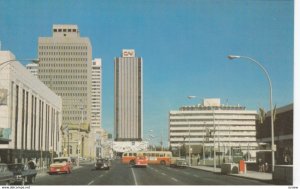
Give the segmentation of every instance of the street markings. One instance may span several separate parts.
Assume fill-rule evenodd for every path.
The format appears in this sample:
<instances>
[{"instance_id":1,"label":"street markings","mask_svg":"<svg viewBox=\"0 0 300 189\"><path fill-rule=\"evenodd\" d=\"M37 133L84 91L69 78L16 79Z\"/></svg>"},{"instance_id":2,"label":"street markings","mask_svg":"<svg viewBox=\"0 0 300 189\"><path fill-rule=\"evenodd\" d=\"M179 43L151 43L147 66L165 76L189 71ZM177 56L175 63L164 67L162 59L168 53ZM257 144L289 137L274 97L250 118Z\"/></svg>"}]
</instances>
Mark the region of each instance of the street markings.
<instances>
[{"instance_id":1,"label":"street markings","mask_svg":"<svg viewBox=\"0 0 300 189\"><path fill-rule=\"evenodd\" d=\"M161 173L163 175L167 175L165 173Z\"/></svg>"},{"instance_id":2,"label":"street markings","mask_svg":"<svg viewBox=\"0 0 300 189\"><path fill-rule=\"evenodd\" d=\"M133 176L135 184L136 185L138 185L135 174L132 168L131 169Z\"/></svg>"},{"instance_id":3,"label":"street markings","mask_svg":"<svg viewBox=\"0 0 300 189\"><path fill-rule=\"evenodd\" d=\"M199 178L199 176L197 175L193 175L194 177Z\"/></svg>"},{"instance_id":4,"label":"street markings","mask_svg":"<svg viewBox=\"0 0 300 189\"><path fill-rule=\"evenodd\" d=\"M95 182L93 181L95 180L92 180L92 181L87 184L90 185Z\"/></svg>"},{"instance_id":5,"label":"street markings","mask_svg":"<svg viewBox=\"0 0 300 189\"><path fill-rule=\"evenodd\" d=\"M103 177L105 175L100 175L99 178Z\"/></svg>"},{"instance_id":6,"label":"street markings","mask_svg":"<svg viewBox=\"0 0 300 189\"><path fill-rule=\"evenodd\" d=\"M172 177L171 179L175 181L176 182L178 182L178 180Z\"/></svg>"}]
</instances>

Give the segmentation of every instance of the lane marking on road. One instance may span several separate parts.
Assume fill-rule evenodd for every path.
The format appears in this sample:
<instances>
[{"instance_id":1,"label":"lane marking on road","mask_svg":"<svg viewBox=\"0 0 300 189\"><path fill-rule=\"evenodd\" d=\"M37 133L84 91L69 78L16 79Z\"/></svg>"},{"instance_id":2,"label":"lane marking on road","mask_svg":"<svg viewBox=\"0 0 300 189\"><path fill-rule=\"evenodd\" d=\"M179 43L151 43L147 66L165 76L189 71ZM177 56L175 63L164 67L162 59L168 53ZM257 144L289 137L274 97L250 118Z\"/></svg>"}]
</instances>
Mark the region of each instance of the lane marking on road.
<instances>
[{"instance_id":1,"label":"lane marking on road","mask_svg":"<svg viewBox=\"0 0 300 189\"><path fill-rule=\"evenodd\" d=\"M87 184L90 185L95 182L93 181L95 180L92 180L92 181Z\"/></svg>"},{"instance_id":2,"label":"lane marking on road","mask_svg":"<svg viewBox=\"0 0 300 189\"><path fill-rule=\"evenodd\" d=\"M195 177L199 178L199 176L197 175L192 175Z\"/></svg>"},{"instance_id":3,"label":"lane marking on road","mask_svg":"<svg viewBox=\"0 0 300 189\"><path fill-rule=\"evenodd\" d=\"M163 175L167 175L165 173L161 173Z\"/></svg>"},{"instance_id":4,"label":"lane marking on road","mask_svg":"<svg viewBox=\"0 0 300 189\"><path fill-rule=\"evenodd\" d=\"M135 174L132 168L131 169L133 176L135 184L136 185L138 185Z\"/></svg>"},{"instance_id":5,"label":"lane marking on road","mask_svg":"<svg viewBox=\"0 0 300 189\"><path fill-rule=\"evenodd\" d=\"M178 180L172 177L171 179L177 182L178 182Z\"/></svg>"},{"instance_id":6,"label":"lane marking on road","mask_svg":"<svg viewBox=\"0 0 300 189\"><path fill-rule=\"evenodd\" d=\"M100 175L99 178L104 176L105 175Z\"/></svg>"},{"instance_id":7,"label":"lane marking on road","mask_svg":"<svg viewBox=\"0 0 300 189\"><path fill-rule=\"evenodd\" d=\"M182 172L186 175L190 175L190 173L184 172Z\"/></svg>"}]
</instances>

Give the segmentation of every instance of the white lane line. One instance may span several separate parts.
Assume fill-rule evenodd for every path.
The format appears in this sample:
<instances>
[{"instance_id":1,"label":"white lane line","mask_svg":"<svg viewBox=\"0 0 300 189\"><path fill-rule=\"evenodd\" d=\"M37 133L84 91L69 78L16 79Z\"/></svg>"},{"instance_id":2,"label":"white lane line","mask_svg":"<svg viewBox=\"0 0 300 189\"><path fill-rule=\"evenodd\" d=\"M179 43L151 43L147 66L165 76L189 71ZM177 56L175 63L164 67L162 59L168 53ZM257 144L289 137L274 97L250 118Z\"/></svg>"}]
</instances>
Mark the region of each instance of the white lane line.
<instances>
[{"instance_id":1,"label":"white lane line","mask_svg":"<svg viewBox=\"0 0 300 189\"><path fill-rule=\"evenodd\" d=\"M192 175L195 177L199 178L199 176L197 175Z\"/></svg>"},{"instance_id":2,"label":"white lane line","mask_svg":"<svg viewBox=\"0 0 300 189\"><path fill-rule=\"evenodd\" d=\"M92 180L92 181L87 184L90 185L95 182L93 181L95 180Z\"/></svg>"},{"instance_id":3,"label":"white lane line","mask_svg":"<svg viewBox=\"0 0 300 189\"><path fill-rule=\"evenodd\" d=\"M177 182L178 182L178 180L172 177L171 179Z\"/></svg>"},{"instance_id":4,"label":"white lane line","mask_svg":"<svg viewBox=\"0 0 300 189\"><path fill-rule=\"evenodd\" d=\"M105 175L100 175L99 178L104 176Z\"/></svg>"},{"instance_id":5,"label":"white lane line","mask_svg":"<svg viewBox=\"0 0 300 189\"><path fill-rule=\"evenodd\" d=\"M136 185L138 185L135 174L132 168L131 169L133 176L135 184Z\"/></svg>"},{"instance_id":6,"label":"white lane line","mask_svg":"<svg viewBox=\"0 0 300 189\"><path fill-rule=\"evenodd\" d=\"M165 173L161 173L163 175L167 175Z\"/></svg>"}]
</instances>

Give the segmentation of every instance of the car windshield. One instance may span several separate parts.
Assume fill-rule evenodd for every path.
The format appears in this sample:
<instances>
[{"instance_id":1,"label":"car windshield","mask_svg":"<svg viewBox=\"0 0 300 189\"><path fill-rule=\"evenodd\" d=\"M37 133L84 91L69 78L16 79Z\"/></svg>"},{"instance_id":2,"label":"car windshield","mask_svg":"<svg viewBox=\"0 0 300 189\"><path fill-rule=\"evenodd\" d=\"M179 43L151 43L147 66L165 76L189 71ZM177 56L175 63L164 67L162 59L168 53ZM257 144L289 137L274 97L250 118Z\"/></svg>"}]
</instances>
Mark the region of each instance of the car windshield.
<instances>
[{"instance_id":1,"label":"car windshield","mask_svg":"<svg viewBox=\"0 0 300 189\"><path fill-rule=\"evenodd\" d=\"M54 159L54 163L66 163L67 161L67 159Z\"/></svg>"}]
</instances>

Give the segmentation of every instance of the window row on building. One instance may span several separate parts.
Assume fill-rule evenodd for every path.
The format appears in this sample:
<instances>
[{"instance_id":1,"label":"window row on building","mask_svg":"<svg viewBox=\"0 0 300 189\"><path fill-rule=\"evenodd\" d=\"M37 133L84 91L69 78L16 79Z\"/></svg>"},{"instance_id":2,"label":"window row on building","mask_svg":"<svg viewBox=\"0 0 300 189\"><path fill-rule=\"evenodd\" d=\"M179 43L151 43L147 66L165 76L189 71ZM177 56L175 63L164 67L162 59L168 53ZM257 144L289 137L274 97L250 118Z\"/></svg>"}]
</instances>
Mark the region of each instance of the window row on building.
<instances>
[{"instance_id":1,"label":"window row on building","mask_svg":"<svg viewBox=\"0 0 300 189\"><path fill-rule=\"evenodd\" d=\"M62 50L64 49L77 50L81 49L79 50L87 50L87 46L82 45L84 44L72 45L68 44L62 45L60 42L60 45L54 45L56 44L50 45L51 44L44 45L40 45L39 48L41 50L48 50L46 51L53 49L58 49Z\"/></svg>"},{"instance_id":2,"label":"window row on building","mask_svg":"<svg viewBox=\"0 0 300 189\"><path fill-rule=\"evenodd\" d=\"M64 58L58 57L60 58L54 57L44 57L46 58L41 57L40 59L39 57L40 61L57 61L55 62L62 61L75 61L80 62L87 61L87 58Z\"/></svg>"},{"instance_id":3,"label":"window row on building","mask_svg":"<svg viewBox=\"0 0 300 189\"><path fill-rule=\"evenodd\" d=\"M87 53L88 52L83 52L81 51L77 52L71 51L73 52L65 51L40 51L39 54L39 56L48 55L52 55L67 56L71 56L69 55L76 56L80 56L85 55L86 57Z\"/></svg>"}]
</instances>

